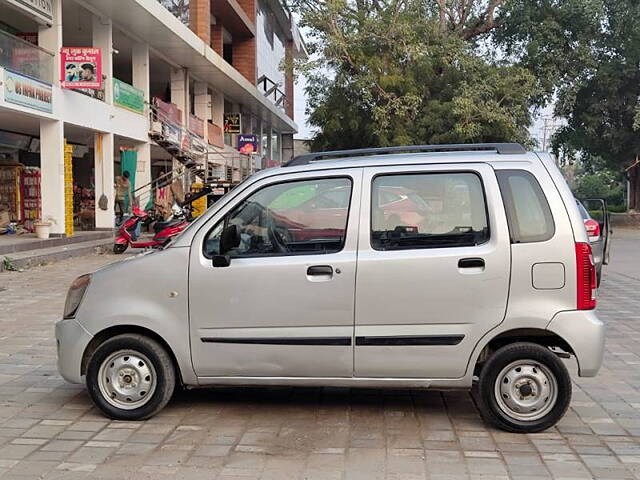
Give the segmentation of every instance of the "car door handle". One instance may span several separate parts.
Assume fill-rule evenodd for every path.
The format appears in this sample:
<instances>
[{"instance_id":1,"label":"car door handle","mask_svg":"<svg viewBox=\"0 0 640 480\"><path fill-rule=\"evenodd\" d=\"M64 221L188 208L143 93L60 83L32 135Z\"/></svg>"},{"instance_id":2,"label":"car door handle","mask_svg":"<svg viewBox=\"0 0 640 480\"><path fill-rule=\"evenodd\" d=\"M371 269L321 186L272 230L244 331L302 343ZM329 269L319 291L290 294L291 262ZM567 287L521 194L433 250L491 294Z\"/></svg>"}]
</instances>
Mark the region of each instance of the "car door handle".
<instances>
[{"instance_id":1,"label":"car door handle","mask_svg":"<svg viewBox=\"0 0 640 480\"><path fill-rule=\"evenodd\" d=\"M463 258L458 261L458 268L483 268L485 267L485 263L484 259L480 258Z\"/></svg>"},{"instance_id":2,"label":"car door handle","mask_svg":"<svg viewBox=\"0 0 640 480\"><path fill-rule=\"evenodd\" d=\"M307 272L307 276L333 276L333 267L326 265L317 265L308 267Z\"/></svg>"}]
</instances>

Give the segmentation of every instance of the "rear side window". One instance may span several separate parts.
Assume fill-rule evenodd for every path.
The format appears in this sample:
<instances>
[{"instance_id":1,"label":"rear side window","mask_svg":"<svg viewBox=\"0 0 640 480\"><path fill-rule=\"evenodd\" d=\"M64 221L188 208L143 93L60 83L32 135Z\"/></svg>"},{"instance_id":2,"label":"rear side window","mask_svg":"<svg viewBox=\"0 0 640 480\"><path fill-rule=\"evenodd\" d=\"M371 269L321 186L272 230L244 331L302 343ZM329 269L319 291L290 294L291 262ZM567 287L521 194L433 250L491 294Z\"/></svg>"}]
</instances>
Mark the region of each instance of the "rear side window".
<instances>
[{"instance_id":1,"label":"rear side window","mask_svg":"<svg viewBox=\"0 0 640 480\"><path fill-rule=\"evenodd\" d=\"M546 241L553 237L555 230L554 220L547 200L538 182L532 174L523 170L500 170L496 173L505 207L512 243L522 243Z\"/></svg>"},{"instance_id":2,"label":"rear side window","mask_svg":"<svg viewBox=\"0 0 640 480\"><path fill-rule=\"evenodd\" d=\"M393 250L473 246L486 242L489 238L489 228L482 182L477 174L465 172L447 173L407 174L381 175L374 178L372 185L371 226L371 246L377 250Z\"/></svg>"}]
</instances>

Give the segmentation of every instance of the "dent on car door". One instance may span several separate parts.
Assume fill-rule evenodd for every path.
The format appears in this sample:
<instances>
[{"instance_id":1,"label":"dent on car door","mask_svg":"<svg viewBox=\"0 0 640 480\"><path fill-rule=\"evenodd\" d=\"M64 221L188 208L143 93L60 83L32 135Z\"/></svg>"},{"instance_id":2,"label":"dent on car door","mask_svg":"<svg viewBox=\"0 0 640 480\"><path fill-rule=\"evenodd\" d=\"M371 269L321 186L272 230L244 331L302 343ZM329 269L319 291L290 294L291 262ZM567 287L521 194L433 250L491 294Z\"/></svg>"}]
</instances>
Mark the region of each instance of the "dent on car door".
<instances>
[{"instance_id":1,"label":"dent on car door","mask_svg":"<svg viewBox=\"0 0 640 480\"><path fill-rule=\"evenodd\" d=\"M324 176L308 179L291 176L263 181L242 199L213 218L196 236L191 251L189 297L193 367L199 377L236 376L271 377L351 376L353 369L352 345L356 256L361 170L348 170L336 177ZM315 214L316 207L301 209L302 204L332 188L347 189L350 193L336 209L340 214L329 222L323 213ZM220 239L228 225L238 230L239 238L229 252L219 252ZM211 260L221 255L229 257L228 266L215 268Z\"/></svg>"}]
</instances>

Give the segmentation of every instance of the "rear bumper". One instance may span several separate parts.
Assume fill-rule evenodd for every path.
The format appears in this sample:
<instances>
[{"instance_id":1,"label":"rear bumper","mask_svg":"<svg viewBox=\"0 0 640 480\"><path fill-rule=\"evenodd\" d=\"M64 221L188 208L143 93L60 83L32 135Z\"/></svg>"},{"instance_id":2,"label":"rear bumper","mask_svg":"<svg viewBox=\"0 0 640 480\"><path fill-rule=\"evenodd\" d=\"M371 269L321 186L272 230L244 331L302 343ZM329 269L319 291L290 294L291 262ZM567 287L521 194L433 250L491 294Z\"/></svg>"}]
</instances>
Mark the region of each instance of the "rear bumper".
<instances>
[{"instance_id":1,"label":"rear bumper","mask_svg":"<svg viewBox=\"0 0 640 480\"><path fill-rule=\"evenodd\" d=\"M58 364L58 368L59 372L64 379L71 383L83 383L83 379L81 373L81 367L82 357L87 346L93 337L74 319L65 319L55 323L55 334L57 346Z\"/></svg>"},{"instance_id":2,"label":"rear bumper","mask_svg":"<svg viewBox=\"0 0 640 480\"><path fill-rule=\"evenodd\" d=\"M580 377L594 377L600 369L603 360L605 337L605 325L597 316L594 310L588 311L567 311L556 314L546 328L564 339L572 349L577 359Z\"/></svg>"}]
</instances>

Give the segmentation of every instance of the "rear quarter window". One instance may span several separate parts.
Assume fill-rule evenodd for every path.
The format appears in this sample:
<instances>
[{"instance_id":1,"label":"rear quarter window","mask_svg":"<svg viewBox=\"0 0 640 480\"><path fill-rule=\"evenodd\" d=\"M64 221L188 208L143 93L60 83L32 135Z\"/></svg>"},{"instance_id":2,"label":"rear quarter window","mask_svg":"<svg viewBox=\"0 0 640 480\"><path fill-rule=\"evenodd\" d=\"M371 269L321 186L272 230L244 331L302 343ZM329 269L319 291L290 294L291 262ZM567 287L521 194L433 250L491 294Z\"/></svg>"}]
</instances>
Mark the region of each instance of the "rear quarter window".
<instances>
[{"instance_id":1,"label":"rear quarter window","mask_svg":"<svg viewBox=\"0 0 640 480\"><path fill-rule=\"evenodd\" d=\"M507 217L512 243L542 242L552 238L555 232L555 226L552 214L546 197L538 182L530 172L523 170L500 170L496 173Z\"/></svg>"}]
</instances>

